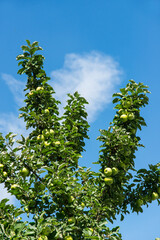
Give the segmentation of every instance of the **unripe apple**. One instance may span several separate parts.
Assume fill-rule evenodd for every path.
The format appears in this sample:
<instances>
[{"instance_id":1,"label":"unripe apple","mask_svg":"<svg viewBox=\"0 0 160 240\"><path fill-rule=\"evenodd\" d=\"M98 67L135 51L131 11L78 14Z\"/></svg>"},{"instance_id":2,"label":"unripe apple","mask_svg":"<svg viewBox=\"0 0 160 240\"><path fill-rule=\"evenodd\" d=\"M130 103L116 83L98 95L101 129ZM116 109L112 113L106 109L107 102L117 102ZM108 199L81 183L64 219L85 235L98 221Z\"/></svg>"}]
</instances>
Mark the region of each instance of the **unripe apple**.
<instances>
[{"instance_id":1,"label":"unripe apple","mask_svg":"<svg viewBox=\"0 0 160 240\"><path fill-rule=\"evenodd\" d=\"M11 190L14 190L19 188L19 185L15 184L12 184L11 186Z\"/></svg>"},{"instance_id":2,"label":"unripe apple","mask_svg":"<svg viewBox=\"0 0 160 240\"><path fill-rule=\"evenodd\" d=\"M93 234L94 229L93 231L93 228L89 228L89 229Z\"/></svg>"},{"instance_id":3,"label":"unripe apple","mask_svg":"<svg viewBox=\"0 0 160 240\"><path fill-rule=\"evenodd\" d=\"M3 169L4 167L4 165L0 163L0 169Z\"/></svg>"},{"instance_id":4,"label":"unripe apple","mask_svg":"<svg viewBox=\"0 0 160 240\"><path fill-rule=\"evenodd\" d=\"M154 192L153 191L151 198L153 200L155 200L159 198L159 197L158 193Z\"/></svg>"},{"instance_id":5,"label":"unripe apple","mask_svg":"<svg viewBox=\"0 0 160 240\"><path fill-rule=\"evenodd\" d=\"M118 168L114 167L112 169L112 174L113 176L117 174L118 174L119 171Z\"/></svg>"},{"instance_id":6,"label":"unripe apple","mask_svg":"<svg viewBox=\"0 0 160 240\"><path fill-rule=\"evenodd\" d=\"M25 177L28 176L29 176L30 171L28 171L30 170L25 167L24 166L20 172L21 176Z\"/></svg>"},{"instance_id":7,"label":"unripe apple","mask_svg":"<svg viewBox=\"0 0 160 240\"><path fill-rule=\"evenodd\" d=\"M44 112L45 114L49 114L49 109L45 109Z\"/></svg>"},{"instance_id":8,"label":"unripe apple","mask_svg":"<svg viewBox=\"0 0 160 240\"><path fill-rule=\"evenodd\" d=\"M111 177L108 177L104 178L105 183L108 185L114 184L113 183L113 178Z\"/></svg>"},{"instance_id":9,"label":"unripe apple","mask_svg":"<svg viewBox=\"0 0 160 240\"><path fill-rule=\"evenodd\" d=\"M123 104L124 107L129 108L131 105L132 104L131 101L125 101Z\"/></svg>"},{"instance_id":10,"label":"unripe apple","mask_svg":"<svg viewBox=\"0 0 160 240\"><path fill-rule=\"evenodd\" d=\"M104 169L104 174L107 176L111 176L112 174L112 169L108 167Z\"/></svg>"},{"instance_id":11,"label":"unripe apple","mask_svg":"<svg viewBox=\"0 0 160 240\"><path fill-rule=\"evenodd\" d=\"M73 196L69 196L68 202L71 203L74 201L74 197Z\"/></svg>"},{"instance_id":12,"label":"unripe apple","mask_svg":"<svg viewBox=\"0 0 160 240\"><path fill-rule=\"evenodd\" d=\"M50 129L49 132L50 134L54 134L54 130L52 129Z\"/></svg>"},{"instance_id":13,"label":"unripe apple","mask_svg":"<svg viewBox=\"0 0 160 240\"><path fill-rule=\"evenodd\" d=\"M142 199L138 199L137 202L137 204L140 208L143 204L143 200Z\"/></svg>"},{"instance_id":14,"label":"unripe apple","mask_svg":"<svg viewBox=\"0 0 160 240\"><path fill-rule=\"evenodd\" d=\"M57 141L53 144L57 145L60 145L60 141Z\"/></svg>"},{"instance_id":15,"label":"unripe apple","mask_svg":"<svg viewBox=\"0 0 160 240\"><path fill-rule=\"evenodd\" d=\"M130 113L129 115L128 113L128 118L129 120L133 120L135 117L134 113Z\"/></svg>"},{"instance_id":16,"label":"unripe apple","mask_svg":"<svg viewBox=\"0 0 160 240\"><path fill-rule=\"evenodd\" d=\"M36 91L44 90L44 88L42 87L38 87L37 86Z\"/></svg>"},{"instance_id":17,"label":"unripe apple","mask_svg":"<svg viewBox=\"0 0 160 240\"><path fill-rule=\"evenodd\" d=\"M68 223L75 223L75 221L76 221L74 217L72 217L68 219Z\"/></svg>"},{"instance_id":18,"label":"unripe apple","mask_svg":"<svg viewBox=\"0 0 160 240\"><path fill-rule=\"evenodd\" d=\"M37 138L38 142L41 138L41 135L38 135Z\"/></svg>"},{"instance_id":19,"label":"unripe apple","mask_svg":"<svg viewBox=\"0 0 160 240\"><path fill-rule=\"evenodd\" d=\"M81 206L83 209L85 206L85 205L82 201Z\"/></svg>"},{"instance_id":20,"label":"unripe apple","mask_svg":"<svg viewBox=\"0 0 160 240\"><path fill-rule=\"evenodd\" d=\"M124 122L126 122L128 120L128 116L126 114L122 114L120 117L120 119Z\"/></svg>"},{"instance_id":21,"label":"unripe apple","mask_svg":"<svg viewBox=\"0 0 160 240\"><path fill-rule=\"evenodd\" d=\"M72 240L74 239L70 236L66 236L65 239L66 240Z\"/></svg>"},{"instance_id":22,"label":"unripe apple","mask_svg":"<svg viewBox=\"0 0 160 240\"><path fill-rule=\"evenodd\" d=\"M46 147L50 145L50 143L46 141L45 140L44 144Z\"/></svg>"},{"instance_id":23,"label":"unripe apple","mask_svg":"<svg viewBox=\"0 0 160 240\"><path fill-rule=\"evenodd\" d=\"M4 171L3 174L4 177L6 178L8 175L8 173Z\"/></svg>"},{"instance_id":24,"label":"unripe apple","mask_svg":"<svg viewBox=\"0 0 160 240\"><path fill-rule=\"evenodd\" d=\"M30 211L29 210L28 207L25 207L24 210L26 212Z\"/></svg>"},{"instance_id":25,"label":"unripe apple","mask_svg":"<svg viewBox=\"0 0 160 240\"><path fill-rule=\"evenodd\" d=\"M29 93L30 96L33 95L33 91L32 89Z\"/></svg>"}]
</instances>

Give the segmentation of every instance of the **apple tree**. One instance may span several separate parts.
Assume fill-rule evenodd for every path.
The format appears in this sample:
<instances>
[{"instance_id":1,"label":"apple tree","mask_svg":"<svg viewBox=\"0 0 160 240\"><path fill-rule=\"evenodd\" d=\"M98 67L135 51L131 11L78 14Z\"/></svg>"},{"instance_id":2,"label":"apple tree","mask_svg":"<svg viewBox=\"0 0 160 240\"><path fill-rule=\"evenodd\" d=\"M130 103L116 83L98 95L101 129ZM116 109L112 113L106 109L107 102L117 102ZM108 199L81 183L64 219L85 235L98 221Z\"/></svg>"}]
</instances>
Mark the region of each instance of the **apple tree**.
<instances>
[{"instance_id":1,"label":"apple tree","mask_svg":"<svg viewBox=\"0 0 160 240\"><path fill-rule=\"evenodd\" d=\"M137 134L137 130L141 130L142 126L146 125L144 118L140 115L140 109L148 103L148 87L141 83L130 80L126 87L121 89L119 93L113 94L113 102L115 106L116 114L108 129L100 130L100 135L97 139L101 142L99 158L93 163L97 164L97 172L92 171L91 168L81 167L80 162L85 146L85 140L89 139L88 134L89 125L87 121L87 114L85 108L87 101L77 92L68 95L68 99L62 116L58 115L60 102L54 98L54 90L49 83L49 78L43 68L44 57L38 52L42 49L37 42L30 43L27 39L27 45L22 47L23 53L17 57L19 68L18 74L26 74L27 78L24 105L20 110L19 118L23 118L29 133L27 137L21 136L20 140L15 139L15 134L10 132L6 136L0 135L0 183L3 183L8 192L15 196L19 203L19 207L7 203L8 199L3 199L0 203L0 239L9 240L50 240L54 239L61 240L94 239L101 240L105 239L116 240L122 239L118 226L112 229L107 226L108 221L113 223L120 214L122 219L131 212L143 212L142 205L148 205L155 200L160 204L160 172L159 165L149 165L148 169L135 170L135 153L139 147L143 147ZM28 217L28 221L24 221L24 214Z\"/></svg>"}]
</instances>

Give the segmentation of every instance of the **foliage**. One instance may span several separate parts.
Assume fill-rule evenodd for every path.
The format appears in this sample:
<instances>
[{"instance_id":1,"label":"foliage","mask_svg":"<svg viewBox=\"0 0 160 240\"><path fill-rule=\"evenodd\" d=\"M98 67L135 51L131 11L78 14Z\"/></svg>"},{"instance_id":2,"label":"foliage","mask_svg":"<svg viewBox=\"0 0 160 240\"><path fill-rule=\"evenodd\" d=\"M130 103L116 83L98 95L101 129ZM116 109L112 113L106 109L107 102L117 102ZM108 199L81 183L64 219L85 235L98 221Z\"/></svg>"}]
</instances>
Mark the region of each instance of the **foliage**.
<instances>
[{"instance_id":1,"label":"foliage","mask_svg":"<svg viewBox=\"0 0 160 240\"><path fill-rule=\"evenodd\" d=\"M149 166L149 170L143 169L136 171L134 162L136 150L142 145L136 131L147 124L140 114L140 109L148 103L147 93L149 93L147 86L141 83L137 84L131 79L126 87L121 89L119 93L113 95L116 112L114 119L107 130L101 130L98 139L102 143L99 158L96 163L99 167L99 171L95 172L78 164L85 146L85 139L89 139L88 134L89 125L87 121L87 114L85 110L86 100L76 92L72 95L68 93L68 99L63 116L59 116L59 102L54 97L54 90L48 83L49 79L43 69L44 57L36 52L42 49L37 42L31 43L27 39L27 46L22 46L23 53L17 57L20 68L18 73L27 75L25 106L20 109L20 117L24 119L27 129L31 129L27 138L21 135L21 139L14 146L15 134L10 133L5 136L0 135L0 183L4 183L6 189L19 200L20 204L19 208L7 203L8 199L3 199L0 203L0 238L6 240L11 239L16 240L20 239L27 240L49 240L54 239L61 240L94 239L101 240L106 239L115 240L122 239L118 227L111 229L106 225L108 221L113 222L120 213L122 221L126 213L135 212L142 212L142 205L147 205L156 199L159 205L160 185L160 173L159 164ZM26 214L29 218L28 222L23 220L21 214Z\"/></svg>"}]
</instances>

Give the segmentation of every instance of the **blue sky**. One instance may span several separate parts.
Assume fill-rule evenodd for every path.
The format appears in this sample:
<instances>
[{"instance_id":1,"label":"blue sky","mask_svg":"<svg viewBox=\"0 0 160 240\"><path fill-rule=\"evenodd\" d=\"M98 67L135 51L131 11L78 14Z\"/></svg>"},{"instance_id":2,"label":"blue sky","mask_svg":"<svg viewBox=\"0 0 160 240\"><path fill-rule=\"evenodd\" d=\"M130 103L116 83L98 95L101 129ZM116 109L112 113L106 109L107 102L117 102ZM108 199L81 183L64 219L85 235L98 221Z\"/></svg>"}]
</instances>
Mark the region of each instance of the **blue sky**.
<instances>
[{"instance_id":1,"label":"blue sky","mask_svg":"<svg viewBox=\"0 0 160 240\"><path fill-rule=\"evenodd\" d=\"M160 96L159 92L160 86L159 72L160 58L160 0L133 0L80 0L55 0L51 1L33 0L23 1L13 0L0 0L0 28L1 32L0 43L0 50L1 54L0 63L0 131L4 133L11 130L15 132L24 133L24 123L17 120L18 110L23 102L23 95L22 90L25 83L25 78L17 75L18 68L16 60L16 56L21 52L20 46L24 44L26 39L33 41L39 41L44 50L42 54L46 57L45 64L45 69L47 73L51 78L51 83L57 93L57 97L64 103L66 93L77 90L89 100L90 106L88 107L89 119L91 127L89 135L91 139L86 144L86 152L83 157L82 164L86 164L89 167L98 158L99 144L96 140L99 133L99 129L107 128L115 113L111 100L112 93L125 86L129 79L133 79L137 82L142 82L148 86L151 92L149 105L142 111L147 123L148 127L143 128L143 131L139 133L143 143L147 148L141 149L137 152L136 169L146 167L150 164L156 164L159 160L159 139L160 127L159 123L160 115L159 109ZM148 208L144 208L144 213L139 215L133 214L128 215L123 222L114 223L120 225L124 240L138 240L142 239L149 240L154 239L160 235L159 229L160 215L160 211L156 201ZM5 192L1 190L4 197ZM94 165L93 169L97 170Z\"/></svg>"}]
</instances>

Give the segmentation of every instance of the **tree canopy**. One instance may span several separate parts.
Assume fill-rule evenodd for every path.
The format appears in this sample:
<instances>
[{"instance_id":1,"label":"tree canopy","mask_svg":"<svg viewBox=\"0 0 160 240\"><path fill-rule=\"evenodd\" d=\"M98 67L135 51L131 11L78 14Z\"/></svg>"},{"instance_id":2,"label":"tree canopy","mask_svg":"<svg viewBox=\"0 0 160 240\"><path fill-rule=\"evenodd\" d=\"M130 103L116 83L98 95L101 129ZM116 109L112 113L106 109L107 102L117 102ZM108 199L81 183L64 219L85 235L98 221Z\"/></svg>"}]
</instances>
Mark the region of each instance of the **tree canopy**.
<instances>
[{"instance_id":1,"label":"tree canopy","mask_svg":"<svg viewBox=\"0 0 160 240\"><path fill-rule=\"evenodd\" d=\"M42 49L37 42L30 43L27 39L27 45L22 47L23 53L17 56L20 68L17 74L27 74L24 105L20 109L19 117L24 119L27 128L31 131L26 138L21 134L21 139L15 140L16 134L10 132L6 136L0 135L0 183L3 183L8 192L15 196L20 203L20 207L7 203L8 199L3 199L0 203L0 238L6 240L16 240L20 239L27 240L56 240L100 239L120 240L122 237L117 226L111 230L107 225L108 221L113 223L119 214L124 220L125 215L134 212L143 212L142 205L148 206L155 199L160 205L160 164L150 165L148 169L135 170L135 154L139 147L143 147L137 134L137 130L141 130L146 124L140 110L148 104L148 87L143 84L130 80L125 88L121 88L120 92L113 94L113 102L116 112L115 116L107 129L100 129L100 134L97 138L101 143L98 160L93 164L97 164L97 172L85 167L81 167L79 163L85 148L85 140L89 138L88 133L89 127L85 105L89 103L77 92L68 95L68 99L62 116L58 115L60 102L54 98L55 91L49 84L49 78L43 68L44 57L38 52ZM28 221L23 220L22 213L30 217Z\"/></svg>"}]
</instances>

